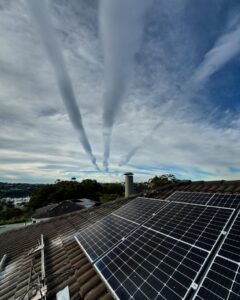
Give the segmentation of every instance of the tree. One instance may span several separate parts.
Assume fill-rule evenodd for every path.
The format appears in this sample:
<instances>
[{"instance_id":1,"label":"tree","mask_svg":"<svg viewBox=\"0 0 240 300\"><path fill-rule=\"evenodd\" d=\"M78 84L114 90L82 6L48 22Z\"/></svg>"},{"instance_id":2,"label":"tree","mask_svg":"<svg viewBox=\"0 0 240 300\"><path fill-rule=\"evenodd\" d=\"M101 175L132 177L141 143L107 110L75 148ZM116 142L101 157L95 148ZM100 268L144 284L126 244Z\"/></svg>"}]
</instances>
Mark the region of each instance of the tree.
<instances>
[{"instance_id":1,"label":"tree","mask_svg":"<svg viewBox=\"0 0 240 300\"><path fill-rule=\"evenodd\" d=\"M88 179L84 179L80 184L81 184L82 193L83 197L89 198L93 200L98 201L99 199L99 193L103 192L102 191L102 185L95 180Z\"/></svg>"},{"instance_id":2,"label":"tree","mask_svg":"<svg viewBox=\"0 0 240 300\"><path fill-rule=\"evenodd\" d=\"M8 220L15 217L21 216L23 214L21 209L17 208L7 208L4 210L0 211L0 219L4 220Z\"/></svg>"},{"instance_id":3,"label":"tree","mask_svg":"<svg viewBox=\"0 0 240 300\"><path fill-rule=\"evenodd\" d=\"M124 191L124 185L121 183L103 183L102 185L103 189L103 193L106 194L114 194L123 195Z\"/></svg>"},{"instance_id":4,"label":"tree","mask_svg":"<svg viewBox=\"0 0 240 300\"><path fill-rule=\"evenodd\" d=\"M149 180L147 185L148 187L148 189L154 189L159 187L165 184L170 183L176 182L177 180L175 176L176 175L170 174L164 174L160 176L156 176L150 179Z\"/></svg>"}]
</instances>

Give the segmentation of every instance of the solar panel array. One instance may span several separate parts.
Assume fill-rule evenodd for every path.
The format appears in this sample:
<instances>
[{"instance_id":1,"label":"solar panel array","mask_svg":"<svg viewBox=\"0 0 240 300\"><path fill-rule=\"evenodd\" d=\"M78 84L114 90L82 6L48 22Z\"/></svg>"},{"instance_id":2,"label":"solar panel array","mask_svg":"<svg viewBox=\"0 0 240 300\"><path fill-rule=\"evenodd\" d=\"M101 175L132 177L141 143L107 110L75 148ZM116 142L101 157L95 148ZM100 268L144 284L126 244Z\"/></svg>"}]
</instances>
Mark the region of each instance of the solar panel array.
<instances>
[{"instance_id":1,"label":"solar panel array","mask_svg":"<svg viewBox=\"0 0 240 300\"><path fill-rule=\"evenodd\" d=\"M232 260L235 261L240 264L240 213L238 213L238 215L235 220L230 230L227 235L221 248L219 252L219 255Z\"/></svg>"},{"instance_id":2,"label":"solar panel array","mask_svg":"<svg viewBox=\"0 0 240 300\"><path fill-rule=\"evenodd\" d=\"M164 206L165 206L167 202L161 200L151 199L139 197L115 211L114 212L113 214L118 216L123 217L131 221L133 221L139 224L140 224L147 220L148 219L160 209Z\"/></svg>"},{"instance_id":3,"label":"solar panel array","mask_svg":"<svg viewBox=\"0 0 240 300\"><path fill-rule=\"evenodd\" d=\"M232 194L208 193L186 192L182 192L178 191L169 196L167 200L172 201L190 203L195 204L199 204L211 206L223 207L237 209L235 208L240 208L240 194Z\"/></svg>"},{"instance_id":4,"label":"solar panel array","mask_svg":"<svg viewBox=\"0 0 240 300\"><path fill-rule=\"evenodd\" d=\"M149 228L153 229L157 231L199 247L206 250L210 250L215 243L218 237L232 213L232 210L228 209L219 208L196 205L180 203L171 202L168 206L162 209L160 213L148 220L144 225Z\"/></svg>"},{"instance_id":5,"label":"solar panel array","mask_svg":"<svg viewBox=\"0 0 240 300\"><path fill-rule=\"evenodd\" d=\"M76 234L75 238L91 261L92 262L98 259L105 253L118 243L135 229L143 222L149 218L168 203L167 201L151 199L141 198L137 198L112 213L104 218L92 225L80 231Z\"/></svg>"},{"instance_id":6,"label":"solar panel array","mask_svg":"<svg viewBox=\"0 0 240 300\"><path fill-rule=\"evenodd\" d=\"M125 240L96 263L96 267L101 274L105 279L111 289L119 299L180 299L184 299L207 257L208 253L197 248L171 238L143 227L140 227Z\"/></svg>"},{"instance_id":7,"label":"solar panel array","mask_svg":"<svg viewBox=\"0 0 240 300\"><path fill-rule=\"evenodd\" d=\"M224 207L233 208L239 208L240 206L240 195L238 194L214 194L212 198L210 200L208 204L208 205Z\"/></svg>"},{"instance_id":8,"label":"solar panel array","mask_svg":"<svg viewBox=\"0 0 240 300\"><path fill-rule=\"evenodd\" d=\"M109 250L123 238L127 236L130 232L137 228L137 224L118 217L111 214L83 230L77 233L75 237L79 244L80 244L91 261L92 262L100 257Z\"/></svg>"},{"instance_id":9,"label":"solar panel array","mask_svg":"<svg viewBox=\"0 0 240 300\"><path fill-rule=\"evenodd\" d=\"M240 300L240 269L239 265L221 257L216 256L203 282L194 299L197 300L213 299L214 300L223 300L227 299L232 300Z\"/></svg>"},{"instance_id":10,"label":"solar panel array","mask_svg":"<svg viewBox=\"0 0 240 300\"><path fill-rule=\"evenodd\" d=\"M186 203L199 204L206 205L210 199L212 196L213 198L213 194L209 193L201 193L193 192L195 193L187 192L176 192L169 197L168 198L169 201L186 202Z\"/></svg>"},{"instance_id":11,"label":"solar panel array","mask_svg":"<svg viewBox=\"0 0 240 300\"><path fill-rule=\"evenodd\" d=\"M223 241L221 246L218 251L217 255L215 256L209 269L195 297L195 299L199 300L204 299L240 299L240 244L239 240L240 236L240 214L239 212L231 228Z\"/></svg>"},{"instance_id":12,"label":"solar panel array","mask_svg":"<svg viewBox=\"0 0 240 300\"><path fill-rule=\"evenodd\" d=\"M77 234L77 240L93 263L95 260L95 267L113 294L116 299L183 299L193 296L196 300L214 299L218 300L231 299L240 299L240 214L233 220L237 213L236 209L240 207L240 195L226 195L203 193L176 192L165 201L156 199L138 198L117 210L107 217Z\"/></svg>"}]
</instances>

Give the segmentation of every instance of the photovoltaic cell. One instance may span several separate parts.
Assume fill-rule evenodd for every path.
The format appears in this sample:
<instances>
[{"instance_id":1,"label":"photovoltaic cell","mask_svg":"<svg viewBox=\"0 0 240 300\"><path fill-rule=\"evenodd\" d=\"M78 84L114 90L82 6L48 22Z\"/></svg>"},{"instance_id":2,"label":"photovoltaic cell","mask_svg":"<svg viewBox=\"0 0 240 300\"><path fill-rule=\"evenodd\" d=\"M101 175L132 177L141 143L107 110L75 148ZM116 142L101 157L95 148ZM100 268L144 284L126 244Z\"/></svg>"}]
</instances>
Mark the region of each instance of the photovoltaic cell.
<instances>
[{"instance_id":1,"label":"photovoltaic cell","mask_svg":"<svg viewBox=\"0 0 240 300\"><path fill-rule=\"evenodd\" d=\"M165 206L168 202L163 200L158 200L146 198L142 198L141 197L137 198L113 212L114 214L125 218L131 221L133 221L139 224L143 223L145 221L149 218L160 209Z\"/></svg>"},{"instance_id":2,"label":"photovoltaic cell","mask_svg":"<svg viewBox=\"0 0 240 300\"><path fill-rule=\"evenodd\" d=\"M227 258L232 260L238 263L240 263L240 213L238 213L238 215L233 224L225 239L223 244L220 249L219 254L220 255Z\"/></svg>"},{"instance_id":3,"label":"photovoltaic cell","mask_svg":"<svg viewBox=\"0 0 240 300\"><path fill-rule=\"evenodd\" d=\"M196 294L194 298L196 300L226 300L224 299L233 300L240 300L240 268L239 264L237 264L221 257L217 256L216 257L207 273L205 278L202 284Z\"/></svg>"},{"instance_id":4,"label":"photovoltaic cell","mask_svg":"<svg viewBox=\"0 0 240 300\"><path fill-rule=\"evenodd\" d=\"M98 261L95 265L101 275L105 280L118 299L171 299L178 300L185 298L207 257L208 252L166 236L154 231L141 226L123 241L115 247Z\"/></svg>"},{"instance_id":5,"label":"photovoltaic cell","mask_svg":"<svg viewBox=\"0 0 240 300\"><path fill-rule=\"evenodd\" d=\"M100 257L114 246L119 242L131 232L139 226L135 223L131 222L111 214L83 230L78 232L75 237L75 238L80 245L82 247L86 254L92 262Z\"/></svg>"},{"instance_id":6,"label":"photovoltaic cell","mask_svg":"<svg viewBox=\"0 0 240 300\"><path fill-rule=\"evenodd\" d=\"M172 201L182 202L195 204L199 204L206 205L209 200L209 199L214 195L210 193L206 193L188 192L176 192L170 196L167 200Z\"/></svg>"},{"instance_id":7,"label":"photovoltaic cell","mask_svg":"<svg viewBox=\"0 0 240 300\"><path fill-rule=\"evenodd\" d=\"M240 195L238 194L215 194L210 200L208 204L209 205L222 207L235 208L240 208Z\"/></svg>"},{"instance_id":8,"label":"photovoltaic cell","mask_svg":"<svg viewBox=\"0 0 240 300\"><path fill-rule=\"evenodd\" d=\"M198 205L171 202L153 217L148 220L144 225L145 227L153 229L157 231L199 247L206 250L210 251L217 240L221 232L232 214L232 209L217 208Z\"/></svg>"}]
</instances>

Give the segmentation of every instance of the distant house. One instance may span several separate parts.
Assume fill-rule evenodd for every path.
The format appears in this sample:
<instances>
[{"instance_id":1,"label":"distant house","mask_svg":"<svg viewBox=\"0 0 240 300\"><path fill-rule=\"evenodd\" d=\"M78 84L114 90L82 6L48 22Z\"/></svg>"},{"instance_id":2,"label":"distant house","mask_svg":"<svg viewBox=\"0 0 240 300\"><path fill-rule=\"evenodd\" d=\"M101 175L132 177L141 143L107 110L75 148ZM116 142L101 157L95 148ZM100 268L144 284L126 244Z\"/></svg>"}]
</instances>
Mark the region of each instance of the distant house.
<instances>
[{"instance_id":1,"label":"distant house","mask_svg":"<svg viewBox=\"0 0 240 300\"><path fill-rule=\"evenodd\" d=\"M64 214L80 210L85 208L89 208L95 205L95 201L93 201L89 199L78 199L76 200L66 200L59 203L50 204L41 208L37 209L33 215L32 216L32 221L33 223L37 223L41 221L45 221L51 218L63 215Z\"/></svg>"}]
</instances>

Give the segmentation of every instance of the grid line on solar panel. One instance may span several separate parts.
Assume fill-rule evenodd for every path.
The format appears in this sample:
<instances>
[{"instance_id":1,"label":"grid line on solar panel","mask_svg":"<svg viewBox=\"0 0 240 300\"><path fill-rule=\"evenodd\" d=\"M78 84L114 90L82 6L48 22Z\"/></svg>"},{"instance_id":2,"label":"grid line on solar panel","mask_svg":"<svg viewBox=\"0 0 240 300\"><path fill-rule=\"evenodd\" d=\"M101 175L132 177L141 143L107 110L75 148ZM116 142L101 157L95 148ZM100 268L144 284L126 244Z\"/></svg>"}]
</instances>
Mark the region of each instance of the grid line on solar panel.
<instances>
[{"instance_id":1,"label":"grid line on solar panel","mask_svg":"<svg viewBox=\"0 0 240 300\"><path fill-rule=\"evenodd\" d=\"M149 218L155 213L158 211L168 203L167 201L155 199L147 198L140 198L140 197L135 199L127 204L114 211L113 214L124 218L128 220L133 221L139 224L141 224Z\"/></svg>"},{"instance_id":2,"label":"grid line on solar panel","mask_svg":"<svg viewBox=\"0 0 240 300\"><path fill-rule=\"evenodd\" d=\"M95 267L106 282L110 289L118 299L184 299L188 293L192 285L208 256L207 252L182 242L163 235L159 233L141 226L124 240L98 261L96 262Z\"/></svg>"},{"instance_id":3,"label":"grid line on solar panel","mask_svg":"<svg viewBox=\"0 0 240 300\"><path fill-rule=\"evenodd\" d=\"M185 192L177 191L169 197L166 199L170 201L182 202L186 203L199 204L206 205L211 198L212 198L214 194L210 193L189 192Z\"/></svg>"},{"instance_id":4,"label":"grid line on solar panel","mask_svg":"<svg viewBox=\"0 0 240 300\"><path fill-rule=\"evenodd\" d=\"M223 257L227 258L238 263L240 263L240 213L239 211L230 228L230 229L225 237L225 238L221 247L219 250L219 255Z\"/></svg>"},{"instance_id":5,"label":"grid line on solar panel","mask_svg":"<svg viewBox=\"0 0 240 300\"><path fill-rule=\"evenodd\" d=\"M193 299L198 300L207 300L205 299L221 300L230 299L228 300L240 299L240 268L239 264L230 261L224 258L217 255L212 262L204 278L202 283L199 287Z\"/></svg>"},{"instance_id":6,"label":"grid line on solar panel","mask_svg":"<svg viewBox=\"0 0 240 300\"><path fill-rule=\"evenodd\" d=\"M221 207L238 208L240 207L240 194L224 194L216 193L209 201L207 204L208 205L216 206Z\"/></svg>"},{"instance_id":7,"label":"grid line on solar panel","mask_svg":"<svg viewBox=\"0 0 240 300\"><path fill-rule=\"evenodd\" d=\"M87 256L90 260L92 262L100 257L118 243L131 232L139 226L137 224L118 217L110 214L104 218L98 221L92 225L77 233L75 237L76 240L80 245Z\"/></svg>"},{"instance_id":8,"label":"grid line on solar panel","mask_svg":"<svg viewBox=\"0 0 240 300\"><path fill-rule=\"evenodd\" d=\"M228 209L181 203L171 202L154 216L144 223L145 227L153 229L168 236L178 239L206 250L210 251L217 241L221 233L225 227L233 212L233 209Z\"/></svg>"}]
</instances>

